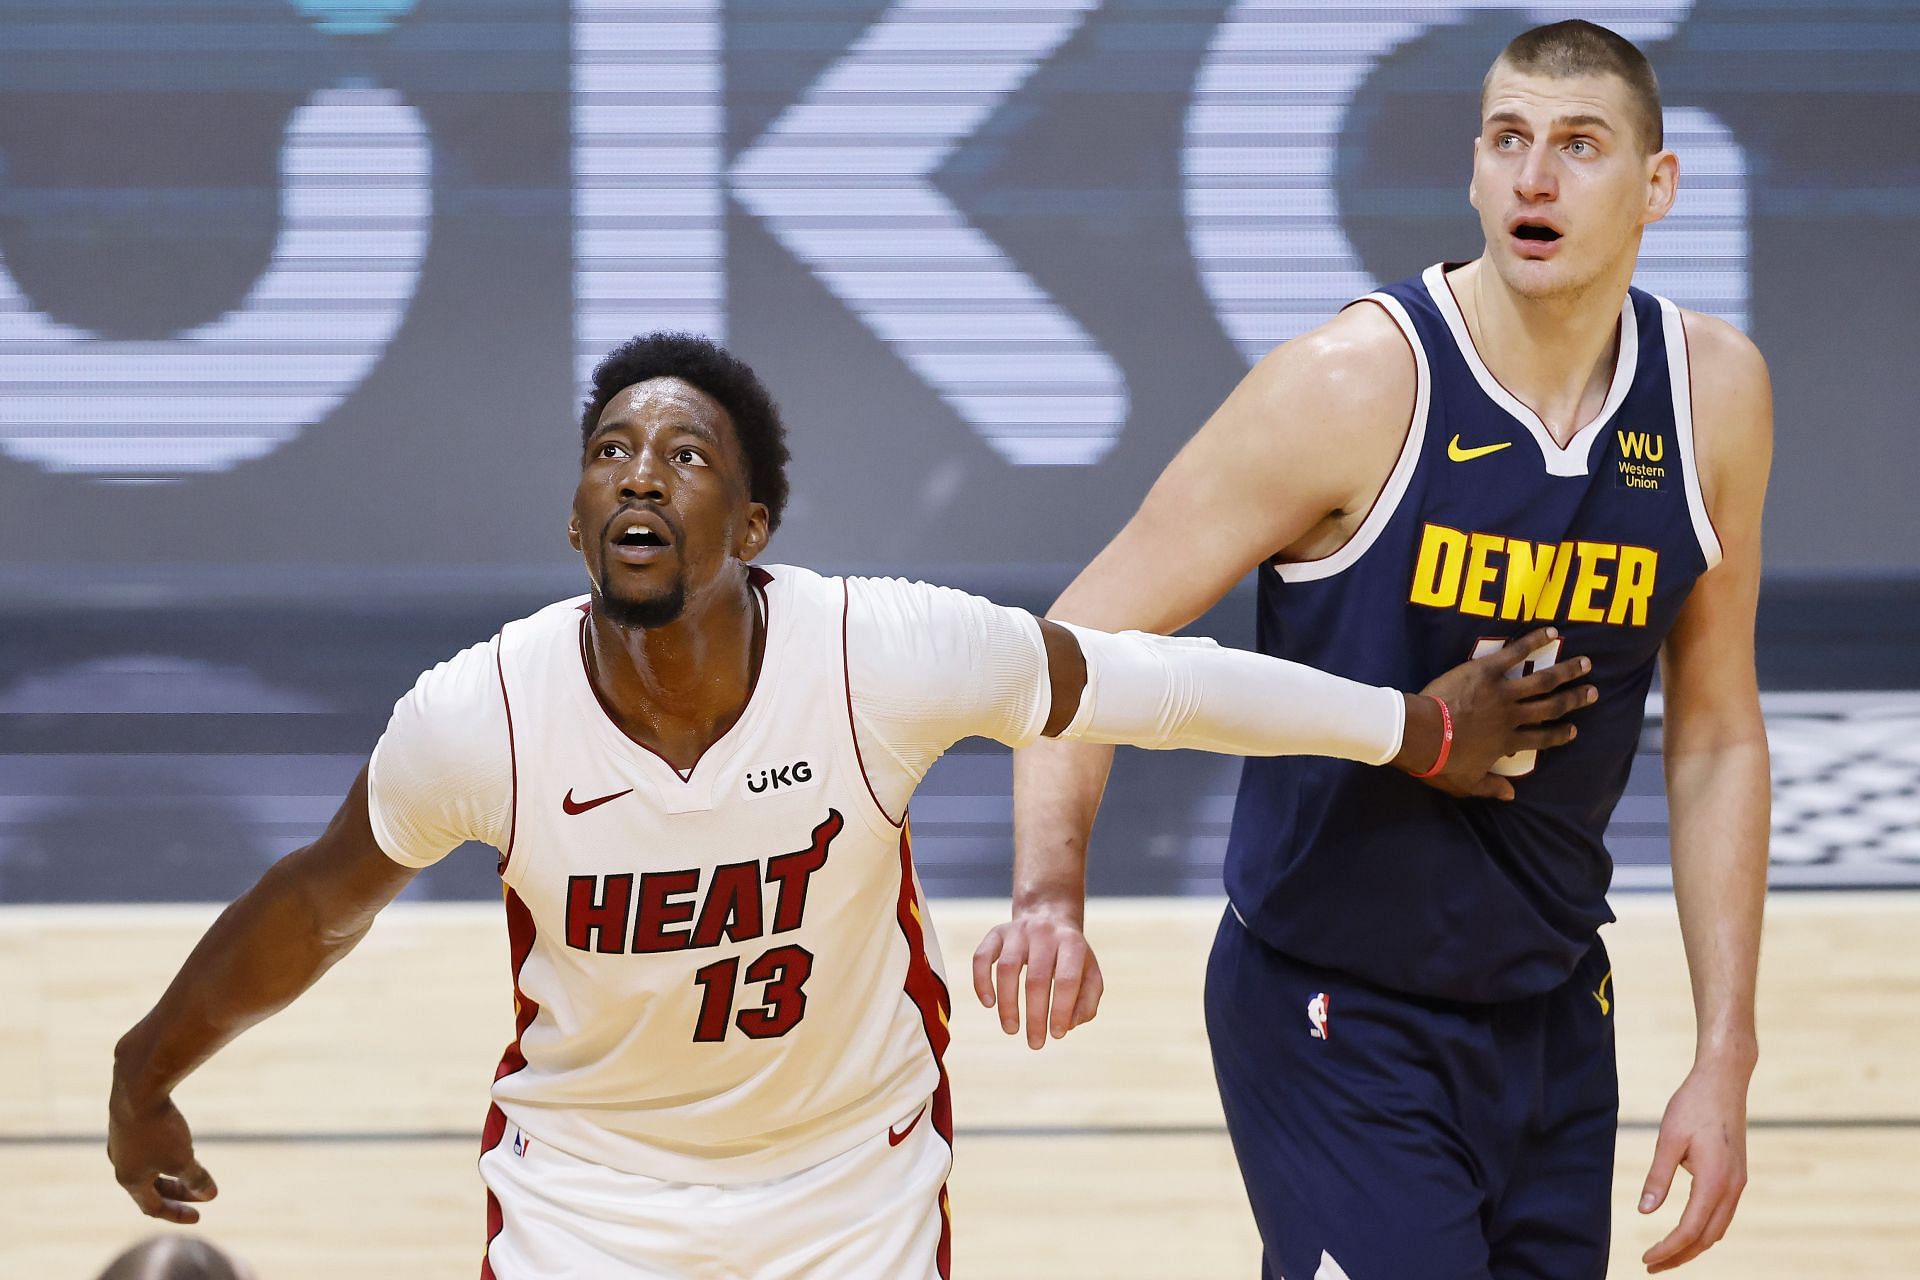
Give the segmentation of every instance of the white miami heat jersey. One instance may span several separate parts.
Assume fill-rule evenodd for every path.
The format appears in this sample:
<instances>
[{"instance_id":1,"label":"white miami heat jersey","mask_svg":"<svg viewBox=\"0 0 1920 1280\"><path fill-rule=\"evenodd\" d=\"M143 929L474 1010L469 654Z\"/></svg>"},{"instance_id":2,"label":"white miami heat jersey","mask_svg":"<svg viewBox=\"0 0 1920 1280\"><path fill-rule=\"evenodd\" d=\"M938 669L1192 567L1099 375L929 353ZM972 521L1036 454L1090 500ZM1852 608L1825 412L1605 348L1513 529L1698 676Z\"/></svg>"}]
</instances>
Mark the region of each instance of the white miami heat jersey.
<instances>
[{"instance_id":1,"label":"white miami heat jersey","mask_svg":"<svg viewBox=\"0 0 1920 1280\"><path fill-rule=\"evenodd\" d=\"M601 708L582 659L586 614L579 605L553 607L502 630L499 653L517 778L504 872L521 1032L494 1086L495 1103L522 1128L577 1156L656 1177L711 1182L776 1177L812 1165L871 1134L937 1089L949 1005L902 828L896 828L871 797L853 741L844 658L845 584L785 569L761 582L767 630L761 667L743 715L684 775L624 734Z\"/></svg>"},{"instance_id":2,"label":"white miami heat jersey","mask_svg":"<svg viewBox=\"0 0 1920 1280\"><path fill-rule=\"evenodd\" d=\"M584 665L586 598L549 606L427 675L402 704L373 758L369 792L376 837L395 859L421 865L467 837L501 848L519 1033L498 1068L487 1145L512 1121L533 1138L598 1164L671 1181L720 1184L782 1177L849 1150L933 1095L933 1127L952 1134L942 1066L950 1001L912 861L907 826L890 819L939 749L972 732L1019 744L1035 737L1046 713L1043 646L1031 617L946 589L862 579L828 579L798 568L751 571L767 620L762 664L743 715L685 774L625 735L601 706ZM463 709L489 698L504 722L505 761L467 766L492 732L461 733ZM866 672L884 660L880 710L849 686L848 617ZM1007 669L978 700L951 692L989 666ZM408 828L408 806L426 805L439 825ZM857 739L855 716L868 736L877 721L917 730ZM439 743L431 768L419 759L424 735Z\"/></svg>"}]
</instances>

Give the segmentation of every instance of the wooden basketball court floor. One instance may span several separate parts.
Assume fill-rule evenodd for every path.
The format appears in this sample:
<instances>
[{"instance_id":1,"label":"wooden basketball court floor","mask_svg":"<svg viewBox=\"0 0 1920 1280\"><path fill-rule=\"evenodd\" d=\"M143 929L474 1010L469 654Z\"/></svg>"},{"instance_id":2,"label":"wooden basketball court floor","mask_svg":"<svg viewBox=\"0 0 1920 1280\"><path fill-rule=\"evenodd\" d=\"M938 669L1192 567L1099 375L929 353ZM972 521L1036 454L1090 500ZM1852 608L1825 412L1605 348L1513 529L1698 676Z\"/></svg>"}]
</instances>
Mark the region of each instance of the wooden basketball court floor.
<instances>
[{"instance_id":1,"label":"wooden basketball court floor","mask_svg":"<svg viewBox=\"0 0 1920 1280\"><path fill-rule=\"evenodd\" d=\"M223 1192L200 1228L274 1280L349 1276L471 1280L477 1274L484 1214L474 1163L491 1070L511 1030L503 922L497 906L394 907L357 952L292 1009L245 1037L184 1087L179 1098ZM1038 1054L1003 1036L967 990L965 960L1003 904L952 901L933 904L956 993L952 1063L959 1137L952 1192L958 1277L1254 1280L1259 1255L1214 1096L1198 1002L1204 960L1220 910L1217 901L1096 900L1089 925L1110 981L1100 1020ZM1751 1185L1729 1239L1678 1274L1704 1280L1766 1280L1920 1276L1920 893L1778 893L1770 904L1760 1003L1762 1059L1752 1092ZM0 1008L0 1146L12 1175L0 1200L0 1277L90 1277L121 1247L162 1227L140 1217L113 1181L101 1148L111 1043L150 1003L213 913L209 907L0 908L0 964L10 997ZM1632 1212L1663 1103L1690 1063L1692 1028L1685 968L1670 896L1622 895L1612 931L1625 1126L1618 1153L1613 1278L1645 1274L1636 1257L1676 1219L1682 1192L1651 1222Z\"/></svg>"}]
</instances>

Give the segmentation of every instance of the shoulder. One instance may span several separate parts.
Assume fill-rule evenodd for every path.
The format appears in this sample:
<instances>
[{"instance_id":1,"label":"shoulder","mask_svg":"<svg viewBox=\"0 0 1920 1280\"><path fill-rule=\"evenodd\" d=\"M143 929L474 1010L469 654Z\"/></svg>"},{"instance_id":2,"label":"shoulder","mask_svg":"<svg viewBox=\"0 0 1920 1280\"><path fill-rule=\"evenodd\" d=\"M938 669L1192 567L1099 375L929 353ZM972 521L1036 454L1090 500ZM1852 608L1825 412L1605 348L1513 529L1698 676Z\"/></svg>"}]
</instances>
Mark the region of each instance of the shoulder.
<instances>
[{"instance_id":1,"label":"shoulder","mask_svg":"<svg viewBox=\"0 0 1920 1280\"><path fill-rule=\"evenodd\" d=\"M848 578L826 575L798 566L783 564L749 565L749 582L764 593L770 608L816 613L831 613L836 625L848 598L847 589Z\"/></svg>"},{"instance_id":2,"label":"shoulder","mask_svg":"<svg viewBox=\"0 0 1920 1280\"><path fill-rule=\"evenodd\" d=\"M855 675L882 676L886 669L921 672L949 665L963 670L1008 645L1024 648L1039 643L1039 624L1031 614L956 588L897 578L850 577L846 582L846 638L849 669Z\"/></svg>"},{"instance_id":3,"label":"shoulder","mask_svg":"<svg viewBox=\"0 0 1920 1280\"><path fill-rule=\"evenodd\" d=\"M416 703L416 710L430 714L454 711L473 704L485 705L500 702L500 678L498 668L503 632L469 647L428 669L419 676L409 697Z\"/></svg>"},{"instance_id":4,"label":"shoulder","mask_svg":"<svg viewBox=\"0 0 1920 1280\"><path fill-rule=\"evenodd\" d=\"M1394 317L1379 303L1361 299L1323 323L1276 348L1260 361L1248 380L1297 404L1305 397L1346 418L1383 414L1403 419L1416 391L1417 367L1411 343Z\"/></svg>"},{"instance_id":5,"label":"shoulder","mask_svg":"<svg viewBox=\"0 0 1920 1280\"><path fill-rule=\"evenodd\" d=\"M1695 311L1680 309L1686 340L1697 448L1700 454L1703 480L1711 500L1714 490L1749 473L1764 477L1772 440L1772 396L1769 371L1765 359L1751 339L1727 321Z\"/></svg>"},{"instance_id":6,"label":"shoulder","mask_svg":"<svg viewBox=\"0 0 1920 1280\"><path fill-rule=\"evenodd\" d=\"M843 579L849 631L918 631L938 626L941 620L982 607L998 608L985 599L959 589L896 577L850 577Z\"/></svg>"},{"instance_id":7,"label":"shoulder","mask_svg":"<svg viewBox=\"0 0 1920 1280\"><path fill-rule=\"evenodd\" d=\"M1689 362L1697 395L1704 387L1716 393L1750 398L1768 393L1770 381L1767 365L1757 346L1740 330L1720 318L1679 307L1684 328Z\"/></svg>"},{"instance_id":8,"label":"shoulder","mask_svg":"<svg viewBox=\"0 0 1920 1280\"><path fill-rule=\"evenodd\" d=\"M506 715L505 692L501 686L501 650L506 629L425 670L395 706L386 737L404 737L415 743L432 743L435 751L458 750L471 741L472 731Z\"/></svg>"},{"instance_id":9,"label":"shoulder","mask_svg":"<svg viewBox=\"0 0 1920 1280\"><path fill-rule=\"evenodd\" d=\"M1415 410L1419 383L1413 348L1393 317L1378 303L1359 302L1271 352L1259 362L1228 401L1219 417L1246 452L1252 471L1279 466L1295 485L1311 487L1313 476L1320 476L1341 496L1349 489L1372 491L1383 474L1381 464L1400 446Z\"/></svg>"},{"instance_id":10,"label":"shoulder","mask_svg":"<svg viewBox=\"0 0 1920 1280\"><path fill-rule=\"evenodd\" d=\"M503 645L510 650L529 641L561 635L577 630L581 620L590 604L591 596L583 594L546 605L533 613L506 623L490 643L498 647Z\"/></svg>"},{"instance_id":11,"label":"shoulder","mask_svg":"<svg viewBox=\"0 0 1920 1280\"><path fill-rule=\"evenodd\" d=\"M1418 401L1418 372L1412 347L1393 316L1377 303L1361 301L1266 355L1232 394L1206 428L1213 457L1230 460L1233 476L1228 486L1265 510L1281 512L1270 496L1278 490L1321 511L1360 509L1378 492L1406 438ZM1258 541L1287 543L1301 531L1279 533L1262 528Z\"/></svg>"},{"instance_id":12,"label":"shoulder","mask_svg":"<svg viewBox=\"0 0 1920 1280\"><path fill-rule=\"evenodd\" d=\"M513 783L511 725L501 673L502 635L496 635L428 669L398 702L368 764L368 817L380 847L402 865L427 866L465 839L483 840L505 850Z\"/></svg>"}]
</instances>

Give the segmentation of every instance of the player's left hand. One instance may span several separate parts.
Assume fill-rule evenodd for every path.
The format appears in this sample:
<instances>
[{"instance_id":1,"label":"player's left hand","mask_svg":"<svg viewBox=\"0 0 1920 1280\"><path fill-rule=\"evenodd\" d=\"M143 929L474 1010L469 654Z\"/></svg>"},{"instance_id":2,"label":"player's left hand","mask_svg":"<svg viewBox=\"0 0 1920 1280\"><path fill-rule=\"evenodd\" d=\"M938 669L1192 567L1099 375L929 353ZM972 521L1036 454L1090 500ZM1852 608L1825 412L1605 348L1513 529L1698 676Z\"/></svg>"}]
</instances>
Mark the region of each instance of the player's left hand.
<instances>
[{"instance_id":1,"label":"player's left hand","mask_svg":"<svg viewBox=\"0 0 1920 1280\"><path fill-rule=\"evenodd\" d=\"M1027 1044L1034 1050L1042 1048L1049 1033L1056 1039L1095 1016L1105 987L1099 964L1075 913L1052 907L1033 907L1016 911L1010 921L991 929L972 957L975 992L985 1008L998 1008L1002 1028L1008 1035L1018 1034L1021 1024L1021 971L1025 968Z\"/></svg>"},{"instance_id":2,"label":"player's left hand","mask_svg":"<svg viewBox=\"0 0 1920 1280\"><path fill-rule=\"evenodd\" d=\"M1665 1200L1678 1167L1686 1167L1692 1180L1686 1207L1676 1228L1642 1255L1650 1274L1673 1269L1695 1258L1724 1237L1747 1182L1746 1139L1746 1101L1749 1072L1736 1065L1700 1060L1669 1102L1661 1124L1655 1153L1638 1208L1643 1215L1655 1212Z\"/></svg>"}]
</instances>

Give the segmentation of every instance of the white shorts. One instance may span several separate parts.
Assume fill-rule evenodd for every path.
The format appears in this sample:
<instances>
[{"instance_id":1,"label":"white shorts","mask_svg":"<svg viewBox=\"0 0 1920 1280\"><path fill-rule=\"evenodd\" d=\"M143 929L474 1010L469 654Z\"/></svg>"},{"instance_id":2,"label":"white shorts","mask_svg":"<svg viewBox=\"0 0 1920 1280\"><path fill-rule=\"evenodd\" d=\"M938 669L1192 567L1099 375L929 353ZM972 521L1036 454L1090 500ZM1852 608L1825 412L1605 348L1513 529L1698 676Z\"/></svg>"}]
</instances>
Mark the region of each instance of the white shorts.
<instances>
[{"instance_id":1,"label":"white shorts","mask_svg":"<svg viewBox=\"0 0 1920 1280\"><path fill-rule=\"evenodd\" d=\"M490 1225L498 1224L482 1263L482 1280L943 1280L948 1276L949 1234L945 1185L951 1165L951 1147L936 1131L930 1102L858 1146L797 1174L765 1182L722 1186L667 1182L616 1170L558 1152L507 1122L503 1139L482 1154L478 1167L491 1196Z\"/></svg>"}]
</instances>

